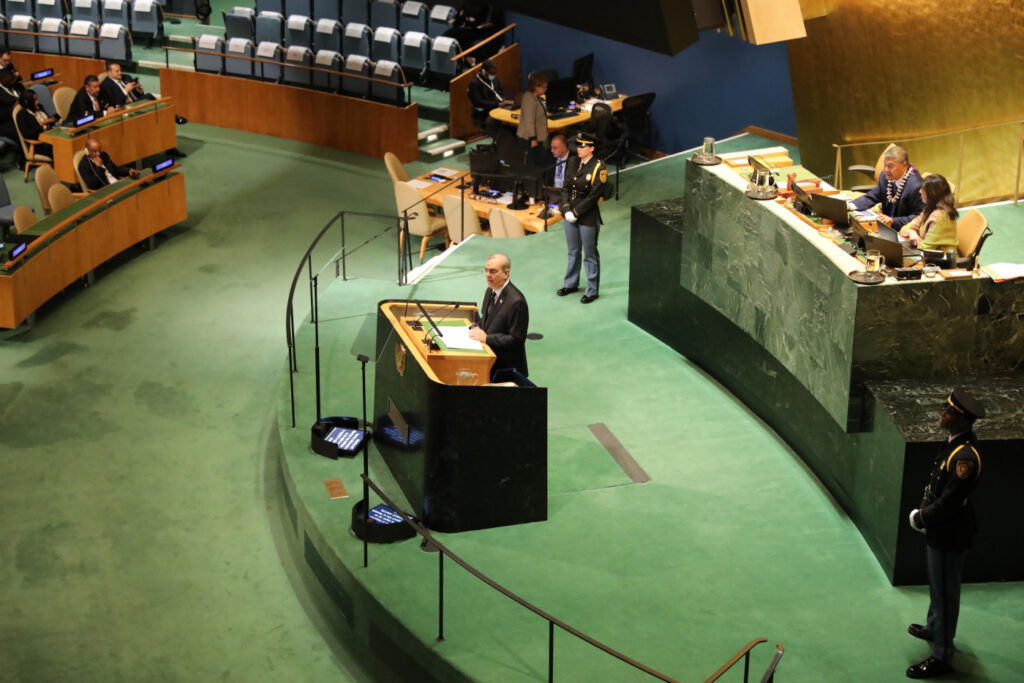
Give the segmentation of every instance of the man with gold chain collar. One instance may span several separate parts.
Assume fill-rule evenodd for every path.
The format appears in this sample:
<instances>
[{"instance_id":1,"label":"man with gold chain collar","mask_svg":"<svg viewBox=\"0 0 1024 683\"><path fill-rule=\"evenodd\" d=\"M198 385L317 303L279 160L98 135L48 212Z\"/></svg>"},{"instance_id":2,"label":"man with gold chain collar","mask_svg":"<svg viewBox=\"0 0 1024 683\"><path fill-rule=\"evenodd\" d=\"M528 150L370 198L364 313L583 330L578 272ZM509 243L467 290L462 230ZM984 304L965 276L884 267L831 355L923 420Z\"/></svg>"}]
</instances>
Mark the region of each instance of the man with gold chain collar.
<instances>
[{"instance_id":1,"label":"man with gold chain collar","mask_svg":"<svg viewBox=\"0 0 1024 683\"><path fill-rule=\"evenodd\" d=\"M586 274L586 288L580 303L588 304L596 300L599 294L600 260L598 249L598 233L602 222L598 203L602 195L608 174L606 165L594 155L595 140L591 134L582 132L577 135L576 143L578 157L570 157L565 174L559 208L565 221L565 231L568 254L568 264L562 287L556 292L560 297L578 291L581 260Z\"/></svg>"},{"instance_id":2,"label":"man with gold chain collar","mask_svg":"<svg viewBox=\"0 0 1024 683\"><path fill-rule=\"evenodd\" d=\"M974 510L970 500L982 468L973 427L975 420L985 416L985 408L965 389L957 388L948 397L940 416L940 426L950 433L947 440L937 456L919 508L910 512L910 526L926 535L930 599L926 625L911 624L908 630L911 635L931 642L933 655L906 670L909 678L933 678L952 671L953 644L959 612L961 574L964 552L971 546L976 528Z\"/></svg>"},{"instance_id":3,"label":"man with gold chain collar","mask_svg":"<svg viewBox=\"0 0 1024 683\"><path fill-rule=\"evenodd\" d=\"M910 161L905 149L894 145L883 154L883 171L875 188L849 203L850 209L865 210L877 204L881 204L882 215L879 221L897 230L918 216L924 210L924 203L920 195L922 177Z\"/></svg>"}]
</instances>

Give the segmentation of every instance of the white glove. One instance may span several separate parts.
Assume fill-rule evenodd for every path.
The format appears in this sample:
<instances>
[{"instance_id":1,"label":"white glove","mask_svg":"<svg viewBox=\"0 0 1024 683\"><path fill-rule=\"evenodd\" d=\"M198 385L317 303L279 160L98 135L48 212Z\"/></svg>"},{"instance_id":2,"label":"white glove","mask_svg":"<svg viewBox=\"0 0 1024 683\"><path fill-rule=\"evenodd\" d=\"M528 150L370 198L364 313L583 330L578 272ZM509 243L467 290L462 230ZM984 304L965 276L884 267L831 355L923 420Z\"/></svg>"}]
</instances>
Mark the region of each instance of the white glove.
<instances>
[{"instance_id":1,"label":"white glove","mask_svg":"<svg viewBox=\"0 0 1024 683\"><path fill-rule=\"evenodd\" d=\"M575 223L577 219L576 215L570 210L565 213L564 217L568 222Z\"/></svg>"},{"instance_id":2,"label":"white glove","mask_svg":"<svg viewBox=\"0 0 1024 683\"><path fill-rule=\"evenodd\" d=\"M919 509L915 509L910 512L909 519L910 526L916 531L923 533L925 532L925 528L918 526L915 520L915 515L919 514Z\"/></svg>"}]
</instances>

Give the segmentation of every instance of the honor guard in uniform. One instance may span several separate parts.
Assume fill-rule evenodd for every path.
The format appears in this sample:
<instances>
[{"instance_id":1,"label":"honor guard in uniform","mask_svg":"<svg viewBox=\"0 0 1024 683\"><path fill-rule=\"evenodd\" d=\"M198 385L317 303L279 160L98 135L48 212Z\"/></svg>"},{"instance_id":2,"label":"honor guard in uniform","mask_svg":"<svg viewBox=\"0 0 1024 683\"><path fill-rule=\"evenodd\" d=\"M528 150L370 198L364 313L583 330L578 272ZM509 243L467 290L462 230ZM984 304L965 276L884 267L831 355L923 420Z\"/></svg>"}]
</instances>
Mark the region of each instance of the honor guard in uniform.
<instances>
[{"instance_id":1,"label":"honor guard in uniform","mask_svg":"<svg viewBox=\"0 0 1024 683\"><path fill-rule=\"evenodd\" d=\"M926 625L911 624L908 630L911 635L932 642L932 656L909 668L906 673L909 678L932 678L952 671L953 641L956 631L959 610L961 575L964 552L972 543L976 527L974 511L970 498L979 477L982 467L972 423L985 416L985 409L966 389L956 388L947 399L940 416L940 426L949 432L947 440L935 459L920 507L910 513L909 520L912 527L926 535L930 601Z\"/></svg>"},{"instance_id":2,"label":"honor guard in uniform","mask_svg":"<svg viewBox=\"0 0 1024 683\"><path fill-rule=\"evenodd\" d=\"M606 165L594 156L594 138L588 133L580 133L576 137L577 157L570 157L566 168L559 208L565 221L565 232L568 251L568 264L562 287L556 292L560 297L578 291L582 251L582 261L586 276L586 289L580 301L584 304L589 304L598 298L600 275L600 259L598 249L598 233L602 222L598 205L608 174Z\"/></svg>"}]
</instances>

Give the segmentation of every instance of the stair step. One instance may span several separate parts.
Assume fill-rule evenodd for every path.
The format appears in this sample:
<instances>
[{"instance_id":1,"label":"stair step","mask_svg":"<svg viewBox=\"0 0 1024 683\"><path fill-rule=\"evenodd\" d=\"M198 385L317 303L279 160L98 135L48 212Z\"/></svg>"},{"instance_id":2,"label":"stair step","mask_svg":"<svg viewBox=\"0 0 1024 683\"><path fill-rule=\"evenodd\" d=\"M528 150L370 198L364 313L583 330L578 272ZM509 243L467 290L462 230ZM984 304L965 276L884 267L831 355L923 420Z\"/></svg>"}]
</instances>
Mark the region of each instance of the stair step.
<instances>
[{"instance_id":1,"label":"stair step","mask_svg":"<svg viewBox=\"0 0 1024 683\"><path fill-rule=\"evenodd\" d=\"M443 124L418 132L418 139L421 143L425 140L428 142L435 142L440 136L440 135L448 131L448 124ZM433 139L429 139L432 135Z\"/></svg>"},{"instance_id":2,"label":"stair step","mask_svg":"<svg viewBox=\"0 0 1024 683\"><path fill-rule=\"evenodd\" d=\"M461 140L452 140L440 145L422 150L427 154L431 156L450 156L460 149L464 147L466 143Z\"/></svg>"}]
</instances>

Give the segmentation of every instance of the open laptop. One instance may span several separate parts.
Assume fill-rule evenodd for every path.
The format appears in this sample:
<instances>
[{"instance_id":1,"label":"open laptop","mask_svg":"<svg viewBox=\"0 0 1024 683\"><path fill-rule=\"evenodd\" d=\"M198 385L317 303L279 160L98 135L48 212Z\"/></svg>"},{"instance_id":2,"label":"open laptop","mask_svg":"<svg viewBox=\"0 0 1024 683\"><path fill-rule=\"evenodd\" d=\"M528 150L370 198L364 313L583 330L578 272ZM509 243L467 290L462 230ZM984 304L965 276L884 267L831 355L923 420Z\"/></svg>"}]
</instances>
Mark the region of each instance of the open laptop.
<instances>
[{"instance_id":1,"label":"open laptop","mask_svg":"<svg viewBox=\"0 0 1024 683\"><path fill-rule=\"evenodd\" d=\"M878 234L885 239L897 242L901 245L905 257L917 257L921 256L921 251L900 240L898 231L879 222L878 227Z\"/></svg>"},{"instance_id":2,"label":"open laptop","mask_svg":"<svg viewBox=\"0 0 1024 683\"><path fill-rule=\"evenodd\" d=\"M920 255L920 251L900 244L896 237L896 232L890 228L880 225L878 235L869 233L863 237L865 251L873 249L877 249L881 254L887 266L894 268L899 268L907 265L906 260L912 260ZM883 232L882 228L887 228L887 232Z\"/></svg>"}]
</instances>

